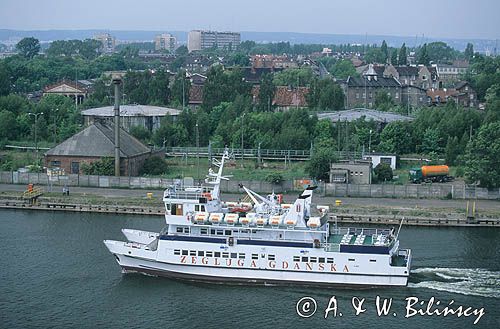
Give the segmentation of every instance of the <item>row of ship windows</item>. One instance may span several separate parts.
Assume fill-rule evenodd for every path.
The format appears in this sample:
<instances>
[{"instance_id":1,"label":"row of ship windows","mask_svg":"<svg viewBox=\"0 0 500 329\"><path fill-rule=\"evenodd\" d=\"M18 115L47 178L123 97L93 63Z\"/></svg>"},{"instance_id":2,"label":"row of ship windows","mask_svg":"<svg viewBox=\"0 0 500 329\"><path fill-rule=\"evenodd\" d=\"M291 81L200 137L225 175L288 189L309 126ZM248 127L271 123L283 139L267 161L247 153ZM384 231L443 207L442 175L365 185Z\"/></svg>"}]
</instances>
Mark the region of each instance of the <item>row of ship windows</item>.
<instances>
[{"instance_id":1,"label":"row of ship windows","mask_svg":"<svg viewBox=\"0 0 500 329\"><path fill-rule=\"evenodd\" d=\"M193 256L207 257L226 258L231 258L235 259L237 258L241 259L245 259L245 253L236 253L222 252L206 251L186 250L174 249L174 255Z\"/></svg>"},{"instance_id":2,"label":"row of ship windows","mask_svg":"<svg viewBox=\"0 0 500 329\"><path fill-rule=\"evenodd\" d=\"M245 259L246 256L245 253L235 253L212 251L206 251L186 250L174 249L174 255L192 256L207 257L241 259ZM327 263L334 264L334 258L322 257L318 257L310 256L312 257L302 256L293 256L293 262L316 263ZM268 253L267 258L268 260L272 261L276 260L276 256ZM251 260L259 260L259 254L251 254ZM349 258L348 261L351 262L357 261L353 258ZM376 262L376 259L370 259L370 262ZM264 254L262 254L261 257L266 258Z\"/></svg>"},{"instance_id":3,"label":"row of ship windows","mask_svg":"<svg viewBox=\"0 0 500 329\"><path fill-rule=\"evenodd\" d=\"M212 235L225 236L223 235L228 236L232 235L232 230L214 229L210 229L210 234ZM175 232L180 233L189 234L190 230L189 227L177 227ZM200 233L200 235L208 235L208 228L201 228Z\"/></svg>"},{"instance_id":4,"label":"row of ship windows","mask_svg":"<svg viewBox=\"0 0 500 329\"><path fill-rule=\"evenodd\" d=\"M307 262L314 263L334 263L334 259L333 258L317 257L298 256L294 256L293 259L294 262L302 262L309 263Z\"/></svg>"}]
</instances>

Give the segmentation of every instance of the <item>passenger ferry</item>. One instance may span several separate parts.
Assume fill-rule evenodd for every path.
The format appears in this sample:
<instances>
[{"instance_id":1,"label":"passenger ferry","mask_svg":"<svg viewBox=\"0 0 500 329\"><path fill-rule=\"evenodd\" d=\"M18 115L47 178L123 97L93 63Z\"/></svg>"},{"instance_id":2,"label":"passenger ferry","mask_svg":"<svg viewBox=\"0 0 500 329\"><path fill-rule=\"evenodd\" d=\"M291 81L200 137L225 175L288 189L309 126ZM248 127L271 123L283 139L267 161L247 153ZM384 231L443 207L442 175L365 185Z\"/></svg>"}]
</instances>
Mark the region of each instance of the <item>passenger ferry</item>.
<instances>
[{"instance_id":1,"label":"passenger ferry","mask_svg":"<svg viewBox=\"0 0 500 329\"><path fill-rule=\"evenodd\" d=\"M307 187L293 204L280 204L274 193L267 197L263 197L243 186L253 204L253 210L246 212L230 212L231 207L220 200L220 181L227 178L221 175L226 154L219 164L218 173L209 172L207 186L182 188L170 187L164 193L166 227L160 232L148 232L136 230L122 230L129 241L104 240L105 245L115 257L123 272L137 272L152 275L207 282L245 284L297 284L315 286L329 285L366 287L377 286L406 286L410 272L411 254L410 249L400 249L398 237L401 225L396 234L395 230L340 228L328 217L328 206L312 207L312 197L315 187Z\"/></svg>"}]
</instances>

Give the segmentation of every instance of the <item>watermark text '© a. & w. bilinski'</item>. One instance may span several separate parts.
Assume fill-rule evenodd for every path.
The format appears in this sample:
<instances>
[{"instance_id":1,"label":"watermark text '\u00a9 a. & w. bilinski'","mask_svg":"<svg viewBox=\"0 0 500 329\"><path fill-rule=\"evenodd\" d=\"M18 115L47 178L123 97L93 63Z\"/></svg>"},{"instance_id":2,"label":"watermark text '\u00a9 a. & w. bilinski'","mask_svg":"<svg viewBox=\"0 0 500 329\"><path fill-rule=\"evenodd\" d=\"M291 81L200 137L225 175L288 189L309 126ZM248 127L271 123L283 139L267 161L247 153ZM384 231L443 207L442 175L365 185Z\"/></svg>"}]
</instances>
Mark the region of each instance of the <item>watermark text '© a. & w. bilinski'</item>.
<instances>
[{"instance_id":1,"label":"watermark text '\u00a9 a. & w. bilinski'","mask_svg":"<svg viewBox=\"0 0 500 329\"><path fill-rule=\"evenodd\" d=\"M311 317L320 311L324 318L333 317L341 317L351 311L356 317L366 313L369 308L374 308L375 312L378 317L387 316L398 316L398 311L393 308L393 298L383 298L376 296L374 304L365 298L352 297L350 305L346 305L340 306L336 296L332 296L329 300L325 302L323 309L319 309L320 305L313 297L304 297L297 301L296 306L296 312L300 317L305 318ZM457 305L453 299L446 303L432 297L428 300L420 300L416 297L406 297L405 304L402 314L405 318L412 318L417 316L442 317L463 317L465 318L472 317L474 325L478 323L485 313L484 307L478 308L470 306Z\"/></svg>"}]
</instances>

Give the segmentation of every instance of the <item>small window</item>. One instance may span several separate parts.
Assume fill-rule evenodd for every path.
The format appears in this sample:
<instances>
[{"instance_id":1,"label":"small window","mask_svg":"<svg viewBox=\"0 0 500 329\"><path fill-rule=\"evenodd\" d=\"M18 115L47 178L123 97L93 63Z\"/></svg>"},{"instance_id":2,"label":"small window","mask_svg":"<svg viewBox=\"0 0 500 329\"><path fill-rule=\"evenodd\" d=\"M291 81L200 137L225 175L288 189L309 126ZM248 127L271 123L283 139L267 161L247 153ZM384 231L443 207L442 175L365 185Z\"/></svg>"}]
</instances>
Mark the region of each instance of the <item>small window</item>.
<instances>
[{"instance_id":1,"label":"small window","mask_svg":"<svg viewBox=\"0 0 500 329\"><path fill-rule=\"evenodd\" d=\"M332 258L327 258L327 263L334 263L334 259Z\"/></svg>"},{"instance_id":2,"label":"small window","mask_svg":"<svg viewBox=\"0 0 500 329\"><path fill-rule=\"evenodd\" d=\"M183 233L183 228L181 227L177 227L176 230L177 233Z\"/></svg>"},{"instance_id":3,"label":"small window","mask_svg":"<svg viewBox=\"0 0 500 329\"><path fill-rule=\"evenodd\" d=\"M190 250L189 254L191 255L189 256L196 256L196 250Z\"/></svg>"},{"instance_id":4,"label":"small window","mask_svg":"<svg viewBox=\"0 0 500 329\"><path fill-rule=\"evenodd\" d=\"M240 259L245 259L245 254L243 253L239 253L238 256Z\"/></svg>"},{"instance_id":5,"label":"small window","mask_svg":"<svg viewBox=\"0 0 500 329\"><path fill-rule=\"evenodd\" d=\"M217 232L217 235L223 235L223 230L217 230L216 234Z\"/></svg>"},{"instance_id":6,"label":"small window","mask_svg":"<svg viewBox=\"0 0 500 329\"><path fill-rule=\"evenodd\" d=\"M228 236L232 234L232 231L230 230L225 230L224 233L227 237Z\"/></svg>"},{"instance_id":7,"label":"small window","mask_svg":"<svg viewBox=\"0 0 500 329\"><path fill-rule=\"evenodd\" d=\"M353 262L356 260L352 258L349 258L348 260L349 262Z\"/></svg>"},{"instance_id":8,"label":"small window","mask_svg":"<svg viewBox=\"0 0 500 329\"><path fill-rule=\"evenodd\" d=\"M198 256L204 257L204 251L198 251Z\"/></svg>"},{"instance_id":9,"label":"small window","mask_svg":"<svg viewBox=\"0 0 500 329\"><path fill-rule=\"evenodd\" d=\"M200 211L200 205L195 205L195 211L198 212Z\"/></svg>"},{"instance_id":10,"label":"small window","mask_svg":"<svg viewBox=\"0 0 500 329\"><path fill-rule=\"evenodd\" d=\"M201 228L200 233L202 235L208 235L208 229L206 228Z\"/></svg>"},{"instance_id":11,"label":"small window","mask_svg":"<svg viewBox=\"0 0 500 329\"><path fill-rule=\"evenodd\" d=\"M204 212L205 212L205 206L203 205L201 205L201 211Z\"/></svg>"},{"instance_id":12,"label":"small window","mask_svg":"<svg viewBox=\"0 0 500 329\"><path fill-rule=\"evenodd\" d=\"M180 255L180 250L176 249L175 251L174 249L174 255Z\"/></svg>"},{"instance_id":13,"label":"small window","mask_svg":"<svg viewBox=\"0 0 500 329\"><path fill-rule=\"evenodd\" d=\"M370 259L370 262L376 262L376 259Z\"/></svg>"},{"instance_id":14,"label":"small window","mask_svg":"<svg viewBox=\"0 0 500 329\"><path fill-rule=\"evenodd\" d=\"M190 229L188 228L190 227L185 227L184 229L184 233L187 234L189 234Z\"/></svg>"},{"instance_id":15,"label":"small window","mask_svg":"<svg viewBox=\"0 0 500 329\"><path fill-rule=\"evenodd\" d=\"M301 260L302 258L302 262L308 262L308 257L302 257Z\"/></svg>"},{"instance_id":16,"label":"small window","mask_svg":"<svg viewBox=\"0 0 500 329\"><path fill-rule=\"evenodd\" d=\"M317 262L317 257L310 257L310 262L315 263Z\"/></svg>"},{"instance_id":17,"label":"small window","mask_svg":"<svg viewBox=\"0 0 500 329\"><path fill-rule=\"evenodd\" d=\"M211 251L207 251L206 253L206 257L213 257L213 252Z\"/></svg>"},{"instance_id":18,"label":"small window","mask_svg":"<svg viewBox=\"0 0 500 329\"><path fill-rule=\"evenodd\" d=\"M215 229L211 229L210 231L211 235L215 235L216 234L216 230Z\"/></svg>"},{"instance_id":19,"label":"small window","mask_svg":"<svg viewBox=\"0 0 500 329\"><path fill-rule=\"evenodd\" d=\"M189 252L187 251L189 250L182 250L182 255L186 255L187 256Z\"/></svg>"},{"instance_id":20,"label":"small window","mask_svg":"<svg viewBox=\"0 0 500 329\"><path fill-rule=\"evenodd\" d=\"M222 258L229 258L229 253L227 252L223 252L222 254Z\"/></svg>"},{"instance_id":21,"label":"small window","mask_svg":"<svg viewBox=\"0 0 500 329\"><path fill-rule=\"evenodd\" d=\"M325 258L323 257L319 257L318 260L319 263L325 263Z\"/></svg>"},{"instance_id":22,"label":"small window","mask_svg":"<svg viewBox=\"0 0 500 329\"><path fill-rule=\"evenodd\" d=\"M274 261L275 259L275 255L268 255L268 260L270 260Z\"/></svg>"},{"instance_id":23,"label":"small window","mask_svg":"<svg viewBox=\"0 0 500 329\"><path fill-rule=\"evenodd\" d=\"M219 258L221 257L221 253L219 252L214 252L214 257Z\"/></svg>"},{"instance_id":24,"label":"small window","mask_svg":"<svg viewBox=\"0 0 500 329\"><path fill-rule=\"evenodd\" d=\"M298 256L293 256L293 261L295 262L299 262L300 261L300 257Z\"/></svg>"},{"instance_id":25,"label":"small window","mask_svg":"<svg viewBox=\"0 0 500 329\"><path fill-rule=\"evenodd\" d=\"M237 253L231 253L231 258L236 259L237 257Z\"/></svg>"},{"instance_id":26,"label":"small window","mask_svg":"<svg viewBox=\"0 0 500 329\"><path fill-rule=\"evenodd\" d=\"M257 260L258 258L258 254L252 254L252 258L253 260Z\"/></svg>"}]
</instances>

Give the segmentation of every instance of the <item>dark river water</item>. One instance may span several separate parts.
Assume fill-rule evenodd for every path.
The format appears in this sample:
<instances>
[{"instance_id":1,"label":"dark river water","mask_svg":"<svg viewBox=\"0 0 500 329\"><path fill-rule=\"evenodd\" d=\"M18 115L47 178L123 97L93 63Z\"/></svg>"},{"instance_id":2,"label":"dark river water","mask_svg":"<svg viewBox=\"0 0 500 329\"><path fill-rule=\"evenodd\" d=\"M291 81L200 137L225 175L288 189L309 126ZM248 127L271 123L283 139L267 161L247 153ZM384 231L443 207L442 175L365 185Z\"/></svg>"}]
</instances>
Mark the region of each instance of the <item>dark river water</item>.
<instances>
[{"instance_id":1,"label":"dark river water","mask_svg":"<svg viewBox=\"0 0 500 329\"><path fill-rule=\"evenodd\" d=\"M120 230L125 227L159 231L163 224L162 217L151 217L45 212L0 210L0 328L236 328L383 328L500 328L500 230L491 228L421 228L403 227L400 237L402 247L412 248L414 260L409 286L401 288L357 290L267 286L263 287L215 285L184 282L135 274L124 275L101 241L105 239L124 240ZM451 303L451 309L471 307L469 316L443 315L412 315L413 310L425 309L433 296L440 304L431 308L441 310ZM304 297L312 297L316 303L316 311L310 318L300 318L296 310L296 303ZM375 304L376 296L393 300L389 315L378 316ZM362 307L366 311L356 316L351 302L354 296L363 301ZM325 310L333 296L337 304L337 317L332 310L325 320ZM407 299L411 297L418 298L418 302L407 311ZM484 313L474 326L482 307ZM308 309L300 306L301 313ZM309 311L314 308L311 301Z\"/></svg>"}]
</instances>

